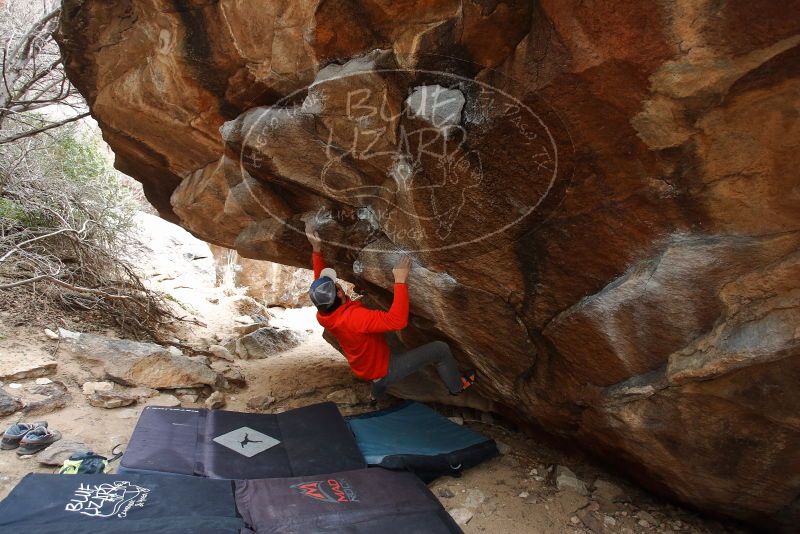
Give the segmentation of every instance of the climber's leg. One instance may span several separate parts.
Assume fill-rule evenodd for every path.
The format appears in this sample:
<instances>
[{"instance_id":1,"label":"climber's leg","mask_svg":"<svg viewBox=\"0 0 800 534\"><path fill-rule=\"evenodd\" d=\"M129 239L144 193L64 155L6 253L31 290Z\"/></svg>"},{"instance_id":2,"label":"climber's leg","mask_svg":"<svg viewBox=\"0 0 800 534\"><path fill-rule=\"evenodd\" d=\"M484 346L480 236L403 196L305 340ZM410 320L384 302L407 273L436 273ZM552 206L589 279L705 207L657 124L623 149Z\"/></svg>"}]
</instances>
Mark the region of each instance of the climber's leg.
<instances>
[{"instance_id":1,"label":"climber's leg","mask_svg":"<svg viewBox=\"0 0 800 534\"><path fill-rule=\"evenodd\" d=\"M442 381L451 393L455 394L460 393L467 385L459 372L455 360L448 345L441 341L435 341L402 353L394 353L390 355L389 370L385 377L373 383L373 394L376 398L380 398L388 385L397 382L430 364L436 365L437 371Z\"/></svg>"}]
</instances>

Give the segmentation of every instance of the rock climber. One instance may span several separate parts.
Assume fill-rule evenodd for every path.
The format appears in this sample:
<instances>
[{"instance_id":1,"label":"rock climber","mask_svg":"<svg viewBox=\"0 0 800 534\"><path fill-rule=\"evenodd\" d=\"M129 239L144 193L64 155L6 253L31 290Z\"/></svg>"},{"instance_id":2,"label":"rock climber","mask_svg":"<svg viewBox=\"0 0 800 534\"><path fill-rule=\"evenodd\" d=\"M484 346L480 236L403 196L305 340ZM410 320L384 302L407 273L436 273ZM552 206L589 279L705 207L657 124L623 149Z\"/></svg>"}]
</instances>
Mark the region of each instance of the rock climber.
<instances>
[{"instance_id":1,"label":"rock climber","mask_svg":"<svg viewBox=\"0 0 800 534\"><path fill-rule=\"evenodd\" d=\"M384 333L400 330L407 326L409 311L409 299L407 282L412 263L408 256L403 256L393 269L394 281L394 298L389 311L372 310L364 307L360 301L351 300L342 289L334 269L325 267L321 246L322 241L315 229L313 219L306 223L306 235L312 247L312 262L315 279L309 291L310 298L318 310L317 319L337 340L355 376L372 382L372 394L375 399L383 398L388 386L418 371L427 365L434 364L442 381L452 395L457 395L475 383L476 373L473 369L461 375L448 344L442 341L431 342L405 352L391 352Z\"/></svg>"}]
</instances>

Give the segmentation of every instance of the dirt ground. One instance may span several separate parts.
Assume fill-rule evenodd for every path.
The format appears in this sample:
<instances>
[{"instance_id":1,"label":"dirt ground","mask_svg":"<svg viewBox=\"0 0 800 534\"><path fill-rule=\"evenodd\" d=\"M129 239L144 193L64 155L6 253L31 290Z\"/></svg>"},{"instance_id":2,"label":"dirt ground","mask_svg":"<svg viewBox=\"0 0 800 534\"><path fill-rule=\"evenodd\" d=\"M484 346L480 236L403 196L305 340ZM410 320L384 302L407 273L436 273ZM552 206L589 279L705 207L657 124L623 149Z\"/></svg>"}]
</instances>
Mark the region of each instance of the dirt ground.
<instances>
[{"instance_id":1,"label":"dirt ground","mask_svg":"<svg viewBox=\"0 0 800 534\"><path fill-rule=\"evenodd\" d=\"M460 478L443 477L429 486L447 510L460 519L465 533L667 533L678 532L703 533L746 532L739 527L707 518L654 496L604 470L577 453L563 453L515 430L495 417L468 410L439 407L448 415L464 419L464 424L499 441L502 455L464 473ZM324 341L312 310L271 308L270 324L289 327L304 334L304 341L297 347L265 359L236 361L247 381L245 388L227 393L227 410L256 411L247 405L253 398L272 398L259 411L276 412L326 400L335 400L345 415L377 409L369 400L369 387L353 378L343 357ZM0 310L0 369L49 358L57 363L56 372L47 378L64 383L72 397L67 406L32 420L47 419L51 428L61 431L65 439L80 440L100 454L109 455L114 445L126 445L144 405L111 409L90 406L80 387L93 379L88 369L58 349L58 344L44 335L44 329L62 327L77 331L96 330L78 315L52 316L20 324L11 311ZM203 346L236 338L237 316L243 315L241 290L214 286L214 274L207 264L198 270L161 256L144 270L152 286L171 295L183 312L206 326L183 324L174 329L175 340L189 345ZM616 504L555 487L553 468L558 465L568 466L591 489L597 480L612 482L625 494ZM18 457L14 451L0 451L0 498L4 497L27 472L53 472L30 457ZM36 386L34 377L0 384L9 394L23 397ZM19 413L0 419L2 430L20 419ZM174 242L167 243L164 248L175 249ZM116 331L100 332L117 336Z\"/></svg>"}]
</instances>

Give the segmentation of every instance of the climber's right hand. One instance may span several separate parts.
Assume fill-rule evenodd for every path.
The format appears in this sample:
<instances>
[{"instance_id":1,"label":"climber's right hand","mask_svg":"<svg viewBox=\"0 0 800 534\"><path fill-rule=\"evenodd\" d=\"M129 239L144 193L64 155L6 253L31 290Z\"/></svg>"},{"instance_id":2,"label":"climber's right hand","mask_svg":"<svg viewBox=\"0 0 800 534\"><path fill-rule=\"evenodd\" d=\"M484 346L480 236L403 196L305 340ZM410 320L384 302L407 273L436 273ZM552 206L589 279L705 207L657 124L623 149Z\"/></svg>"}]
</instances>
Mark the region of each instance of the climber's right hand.
<instances>
[{"instance_id":1,"label":"climber's right hand","mask_svg":"<svg viewBox=\"0 0 800 534\"><path fill-rule=\"evenodd\" d=\"M405 284L407 281L409 273L411 269L411 260L409 256L403 255L399 260L393 269L394 279L395 277L395 283L401 283Z\"/></svg>"},{"instance_id":2,"label":"climber's right hand","mask_svg":"<svg viewBox=\"0 0 800 534\"><path fill-rule=\"evenodd\" d=\"M306 221L305 226L305 233L308 240L311 245L314 252L321 252L321 245L322 241L315 227L314 219L311 218Z\"/></svg>"}]
</instances>

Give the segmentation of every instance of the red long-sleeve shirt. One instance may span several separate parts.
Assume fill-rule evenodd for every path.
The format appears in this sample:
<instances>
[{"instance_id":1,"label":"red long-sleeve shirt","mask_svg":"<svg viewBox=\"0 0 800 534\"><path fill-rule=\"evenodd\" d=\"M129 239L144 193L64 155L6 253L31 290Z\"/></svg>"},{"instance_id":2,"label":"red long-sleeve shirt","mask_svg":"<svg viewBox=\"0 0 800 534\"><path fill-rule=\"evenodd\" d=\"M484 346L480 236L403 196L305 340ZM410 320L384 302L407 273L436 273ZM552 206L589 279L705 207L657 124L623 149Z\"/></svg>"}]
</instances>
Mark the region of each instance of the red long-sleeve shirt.
<instances>
[{"instance_id":1,"label":"red long-sleeve shirt","mask_svg":"<svg viewBox=\"0 0 800 534\"><path fill-rule=\"evenodd\" d=\"M337 339L355 375L360 378L370 380L384 377L388 373L389 347L383 334L389 332L405 328L408 321L409 308L408 287L403 283L395 283L393 303L388 311L372 310L365 308L360 302L347 299L335 310L329 314L316 313L319 323ZM312 258L315 279L319 277L321 271L325 266L322 254L314 251Z\"/></svg>"}]
</instances>

